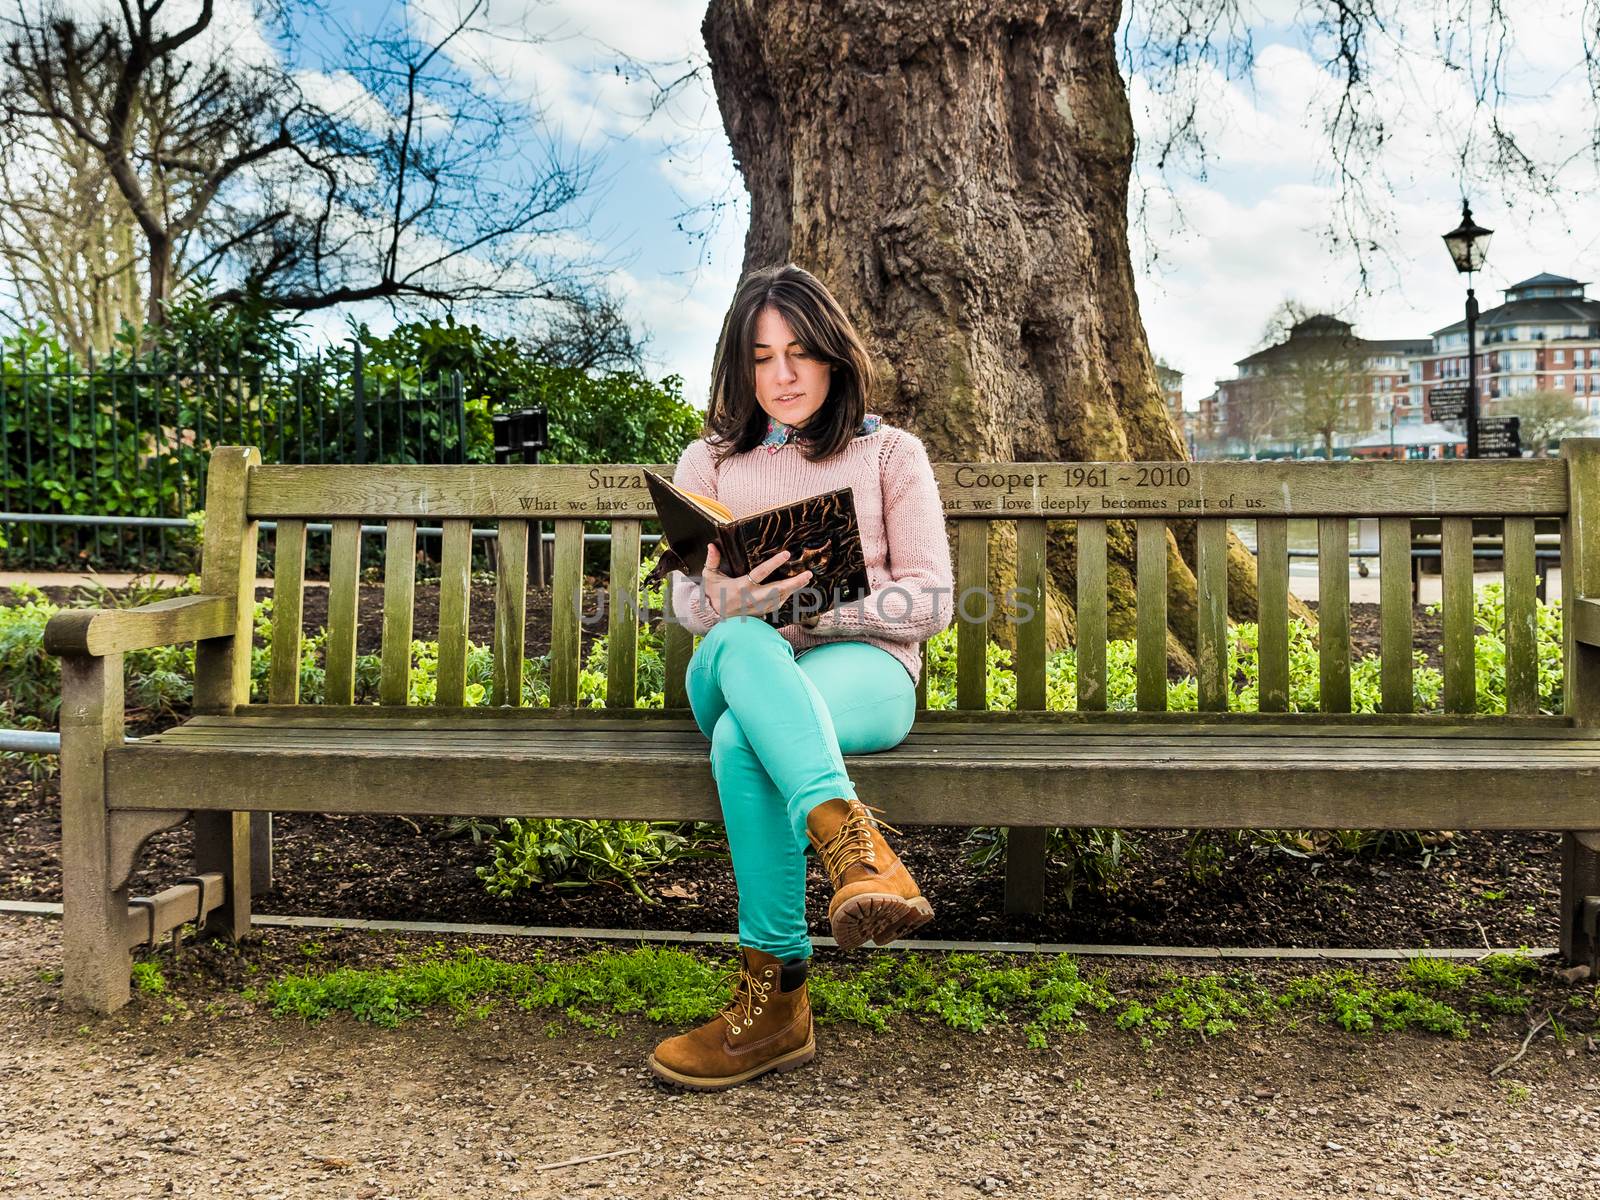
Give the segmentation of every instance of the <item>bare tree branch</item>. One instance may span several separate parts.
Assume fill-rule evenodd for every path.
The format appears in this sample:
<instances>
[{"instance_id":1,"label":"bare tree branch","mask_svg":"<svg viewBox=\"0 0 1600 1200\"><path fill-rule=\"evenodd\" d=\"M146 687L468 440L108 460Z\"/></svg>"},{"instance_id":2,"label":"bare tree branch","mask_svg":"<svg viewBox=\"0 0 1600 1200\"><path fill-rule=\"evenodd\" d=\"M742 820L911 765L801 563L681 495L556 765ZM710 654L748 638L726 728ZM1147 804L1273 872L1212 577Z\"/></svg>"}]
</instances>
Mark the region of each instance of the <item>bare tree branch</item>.
<instances>
[{"instance_id":1,"label":"bare tree branch","mask_svg":"<svg viewBox=\"0 0 1600 1200\"><path fill-rule=\"evenodd\" d=\"M113 185L113 206L135 225L144 251L138 272L151 325L161 324L167 302L186 279L215 279L214 303L254 303L286 311L305 311L368 300L439 307L517 303L611 311L602 284L604 266L554 243L583 224L578 204L592 184L594 165L542 138L536 117L502 92L487 65L473 60L468 36L479 34L487 0L462 0L456 17L435 29L418 29L407 12L378 35L354 32L312 0L256 0L257 19L283 21L319 13L341 45L337 71L358 84L355 96L322 102L306 94L291 62L252 65L205 56L197 49L217 20L212 0L205 0L182 27L168 28L162 0L121 0L120 16L85 27L45 0L17 0L0 64L0 141L51 155L65 142L78 145Z\"/></svg>"}]
</instances>

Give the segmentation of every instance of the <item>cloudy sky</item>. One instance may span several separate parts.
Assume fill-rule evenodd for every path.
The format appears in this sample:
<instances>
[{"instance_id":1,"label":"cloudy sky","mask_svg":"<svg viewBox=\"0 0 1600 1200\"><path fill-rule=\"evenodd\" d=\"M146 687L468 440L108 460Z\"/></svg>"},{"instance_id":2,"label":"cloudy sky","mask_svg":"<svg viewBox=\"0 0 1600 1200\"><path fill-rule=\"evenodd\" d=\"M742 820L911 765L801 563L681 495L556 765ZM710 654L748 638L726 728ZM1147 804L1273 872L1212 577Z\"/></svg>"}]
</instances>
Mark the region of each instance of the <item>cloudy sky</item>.
<instances>
[{"instance_id":1,"label":"cloudy sky","mask_svg":"<svg viewBox=\"0 0 1600 1200\"><path fill-rule=\"evenodd\" d=\"M1162 173L1140 162L1149 220L1134 235L1140 302L1153 350L1183 371L1191 405L1257 345L1269 315L1286 297L1343 315L1368 337L1421 336L1460 317L1464 292L1439 236L1457 223L1462 190L1457 158L1470 129L1471 81L1435 64L1432 18L1391 25L1392 39L1374 42L1380 106L1389 120L1390 138L1378 165L1386 187L1364 295L1354 254L1328 244L1339 203L1323 121L1336 89L1294 1L1253 6L1256 67L1248 81L1205 76L1200 121L1209 159ZM658 61L702 59L701 0L617 0L602 6L498 0L495 17L515 24L563 31L560 39L506 59L569 131L605 153L616 174L600 211L631 260L617 276L639 321L650 329L659 365L684 375L690 398L703 406L712 345L738 275L747 214L708 80L688 88L674 108L641 126L637 116L644 94L609 71L615 51ZM1594 105L1581 64L1577 0L1519 0L1508 68L1504 124L1553 160L1571 156L1586 144ZM1593 160L1579 155L1560 178L1578 200L1564 210L1484 189L1472 195L1475 218L1496 231L1479 297L1493 304L1501 287L1544 269L1589 279L1600 247L1600 198ZM683 208L719 196L738 199L703 245L679 234L671 217ZM1146 79L1136 76L1130 86L1140 135L1154 134L1162 113Z\"/></svg>"},{"instance_id":2,"label":"cloudy sky","mask_svg":"<svg viewBox=\"0 0 1600 1200\"><path fill-rule=\"evenodd\" d=\"M1438 65L1432 12L1439 6L1482 15L1488 0L1395 0L1389 38L1374 43L1374 102L1384 114L1388 140L1371 173L1379 208L1365 291L1352 253L1326 236L1340 206L1323 123L1337 89L1320 55L1326 44L1305 27L1299 0L1245 0L1257 62L1248 80L1200 75L1200 125L1208 159L1158 172L1145 151L1136 178L1148 218L1133 234L1141 309L1154 351L1184 372L1190 406L1258 345L1268 316L1286 297L1345 317L1368 337L1421 336L1460 317L1464 292L1438 236L1458 221L1463 184L1457 161L1463 144L1486 146L1484 122L1472 123L1471 78ZM739 270L748 213L706 72L678 91L668 107L648 117L649 88L616 71L621 55L652 64L664 80L705 59L699 31L705 0L490 0L486 33L465 48L499 72L511 94L536 107L566 146L596 155L601 184L590 194L584 251L604 257L635 324L649 332L652 371L683 375L686 397L703 408L714 341ZM1472 183L1473 216L1496 232L1478 292L1488 308L1506 285L1544 269L1589 280L1600 261L1600 194L1593 157L1584 152L1595 106L1581 62L1580 0L1517 0L1508 55L1503 123L1548 161L1562 161L1563 204L1537 203L1498 184ZM335 9L357 30L409 19L425 32L465 0L338 0ZM274 52L239 14L250 0L220 0L235 16L222 23L221 40L247 56ZM1130 83L1137 130L1147 148L1163 117L1149 79L1137 73ZM1462 47L1486 45L1479 21L1444 31ZM342 327L341 314L320 318L330 333ZM289 48L297 58L314 58L315 45ZM360 314L382 328L389 318L376 311ZM704 206L726 201L714 221Z\"/></svg>"}]
</instances>

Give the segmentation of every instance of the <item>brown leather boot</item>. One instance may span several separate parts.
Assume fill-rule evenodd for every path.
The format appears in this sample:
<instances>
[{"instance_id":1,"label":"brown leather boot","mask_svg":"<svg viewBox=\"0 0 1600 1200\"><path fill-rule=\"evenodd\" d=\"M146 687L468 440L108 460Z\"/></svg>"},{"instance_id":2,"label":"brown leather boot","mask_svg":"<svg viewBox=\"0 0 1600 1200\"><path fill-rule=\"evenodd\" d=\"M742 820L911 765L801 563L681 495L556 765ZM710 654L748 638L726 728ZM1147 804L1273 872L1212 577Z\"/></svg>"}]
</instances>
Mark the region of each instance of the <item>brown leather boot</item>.
<instances>
[{"instance_id":1,"label":"brown leather boot","mask_svg":"<svg viewBox=\"0 0 1600 1200\"><path fill-rule=\"evenodd\" d=\"M878 830L880 826L897 833L901 832L869 815L869 806L856 799L834 798L812 809L807 818L807 834L835 890L828 910L833 934L841 950L855 949L870 939L882 947L930 920L934 912L910 874Z\"/></svg>"},{"instance_id":2,"label":"brown leather boot","mask_svg":"<svg viewBox=\"0 0 1600 1200\"><path fill-rule=\"evenodd\" d=\"M741 966L729 975L737 975L730 1003L711 1021L687 1033L666 1039L656 1047L649 1060L650 1070L661 1080L695 1090L712 1091L727 1089L771 1071L788 1071L809 1062L816 1053L806 979L808 959L784 961L757 949L740 946Z\"/></svg>"}]
</instances>

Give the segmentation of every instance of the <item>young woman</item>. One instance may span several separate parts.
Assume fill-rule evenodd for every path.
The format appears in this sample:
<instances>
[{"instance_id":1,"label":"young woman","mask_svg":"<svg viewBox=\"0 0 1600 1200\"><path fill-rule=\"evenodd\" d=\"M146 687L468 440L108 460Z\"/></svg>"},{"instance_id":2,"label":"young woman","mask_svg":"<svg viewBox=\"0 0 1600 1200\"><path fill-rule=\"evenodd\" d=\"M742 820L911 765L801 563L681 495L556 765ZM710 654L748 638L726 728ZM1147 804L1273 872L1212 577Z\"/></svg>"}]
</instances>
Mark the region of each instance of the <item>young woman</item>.
<instances>
[{"instance_id":1,"label":"young woman","mask_svg":"<svg viewBox=\"0 0 1600 1200\"><path fill-rule=\"evenodd\" d=\"M714 545L700 577L671 573L674 618L702 637L688 665L687 686L694 719L707 737L739 894L740 961L731 1003L707 1024L657 1045L649 1064L659 1078L694 1089L717 1090L810 1061L815 1051L806 978L812 948L806 925L806 848L816 851L834 890L828 915L840 948L889 943L931 919L931 907L880 831L880 824L857 795L841 756L887 750L904 740L913 722L921 642L948 625L953 612L952 571L939 492L921 440L866 413L873 368L860 338L834 297L813 275L791 264L750 273L740 284L716 350L706 435L683 451L673 482L741 514L845 486L852 487L869 579L869 596L777 629L760 618L810 582L809 572L771 579L788 557L781 551L736 579L724 574Z\"/></svg>"}]
</instances>

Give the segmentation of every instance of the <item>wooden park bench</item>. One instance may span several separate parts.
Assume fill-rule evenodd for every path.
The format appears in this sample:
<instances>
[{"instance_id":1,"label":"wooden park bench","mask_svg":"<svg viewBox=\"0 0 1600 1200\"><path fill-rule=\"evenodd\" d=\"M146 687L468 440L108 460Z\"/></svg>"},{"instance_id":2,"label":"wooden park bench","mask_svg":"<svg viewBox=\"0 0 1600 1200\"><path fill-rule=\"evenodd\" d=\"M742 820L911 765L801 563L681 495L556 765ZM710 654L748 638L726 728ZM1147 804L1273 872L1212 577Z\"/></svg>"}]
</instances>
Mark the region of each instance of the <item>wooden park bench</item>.
<instances>
[{"instance_id":1,"label":"wooden park bench","mask_svg":"<svg viewBox=\"0 0 1600 1200\"><path fill-rule=\"evenodd\" d=\"M1050 826L1563 830L1561 948L1568 959L1593 959L1600 936L1600 593L1600 440L1569 440L1559 460L1456 462L937 464L936 472L956 536L958 708L922 712L901 747L849 759L853 779L894 823L1009 826L1006 907L1037 912L1044 895L1044 838ZM129 998L130 949L199 917L207 934L244 935L251 905L251 814L272 811L695 820L720 818L705 740L688 713L684 677L695 639L679 624L665 626L665 711L635 708L637 612L609 603L606 707L577 707L585 523L609 520L611 596L637 595L642 521L654 516L639 466L262 466L253 448L216 449L207 490L200 594L124 611L69 611L52 619L45 641L63 660L62 769L65 999L72 1007L112 1011ZM1016 711L985 712L986 575L989 525L1017 522L1021 588L1043 594L1046 521L1076 521L1078 674L1075 711L1047 711L1044 607L1017 630ZM1471 576L1472 521L1500 517L1507 545L1507 715L1476 716ZM1340 565L1320 580L1320 713L1288 713L1288 517L1316 517L1323 560ZM1414 714L1409 554L1411 517L1443 518L1444 715ZM123 742L122 655L128 649L196 640L194 716L164 734ZM1347 531L1355 516L1380 518L1382 714L1351 714ZM1226 522L1258 521L1260 600L1260 711L1228 713ZM1198 713L1167 713L1167 521L1198 520ZM1562 714L1537 713L1533 527L1538 517L1562 520L1566 701ZM1137 552L1137 712L1107 711L1107 544L1131 535ZM437 706L407 707L417 522L443 525ZM554 522L554 611L548 708L521 708L530 520ZM464 707L471 542L475 523L498 528L492 706ZM325 704L297 703L307 522L332 520ZM353 705L361 524L382 524L386 562L379 704ZM133 906L125 885L144 840L187 819L194 821L194 875ZM269 703L248 703L258 521L275 520L275 594Z\"/></svg>"}]
</instances>

